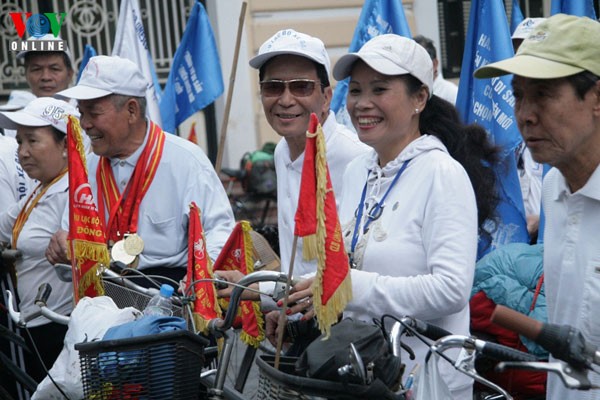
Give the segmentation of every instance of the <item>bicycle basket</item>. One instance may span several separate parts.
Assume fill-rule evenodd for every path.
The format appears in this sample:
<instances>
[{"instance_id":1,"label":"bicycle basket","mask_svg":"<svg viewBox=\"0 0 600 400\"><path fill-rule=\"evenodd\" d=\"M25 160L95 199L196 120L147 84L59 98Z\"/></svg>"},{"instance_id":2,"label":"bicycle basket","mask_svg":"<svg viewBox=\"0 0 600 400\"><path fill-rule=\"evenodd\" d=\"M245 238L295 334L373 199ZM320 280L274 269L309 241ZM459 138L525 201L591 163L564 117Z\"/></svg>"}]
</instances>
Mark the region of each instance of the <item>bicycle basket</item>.
<instances>
[{"instance_id":1,"label":"bicycle basket","mask_svg":"<svg viewBox=\"0 0 600 400\"><path fill-rule=\"evenodd\" d=\"M294 399L305 400L336 399L342 400L375 399L402 399L402 395L393 394L378 380L370 385L349 384L304 377L294 374L297 357L281 357L279 369L274 369L274 355L260 355L256 360L259 370L258 392L255 398L259 400L290 400Z\"/></svg>"},{"instance_id":2,"label":"bicycle basket","mask_svg":"<svg viewBox=\"0 0 600 400\"><path fill-rule=\"evenodd\" d=\"M143 311L151 298L151 296L126 287L118 283L118 280L109 280L105 278L103 282L105 290L105 295L111 298L119 308L132 307L136 308L138 310ZM173 315L176 316L183 317L182 308L178 304L173 304Z\"/></svg>"},{"instance_id":3,"label":"bicycle basket","mask_svg":"<svg viewBox=\"0 0 600 400\"><path fill-rule=\"evenodd\" d=\"M75 344L75 348L79 353L84 396L86 400L105 400L136 399L155 400L172 399L176 400L197 399L199 395L200 375L199 371L204 362L203 348L208 345L207 339L184 330L178 330L152 335L123 339L91 342Z\"/></svg>"}]
</instances>

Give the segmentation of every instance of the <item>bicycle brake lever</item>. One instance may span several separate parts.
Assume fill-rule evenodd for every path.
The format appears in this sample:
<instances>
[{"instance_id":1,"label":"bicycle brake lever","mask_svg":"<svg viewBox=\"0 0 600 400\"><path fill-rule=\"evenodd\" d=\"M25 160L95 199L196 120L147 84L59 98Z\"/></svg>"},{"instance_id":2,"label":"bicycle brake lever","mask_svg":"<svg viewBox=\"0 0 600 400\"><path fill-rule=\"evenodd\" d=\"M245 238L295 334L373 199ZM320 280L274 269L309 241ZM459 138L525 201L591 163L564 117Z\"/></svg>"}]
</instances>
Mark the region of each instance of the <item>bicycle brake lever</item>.
<instances>
[{"instance_id":1,"label":"bicycle brake lever","mask_svg":"<svg viewBox=\"0 0 600 400\"><path fill-rule=\"evenodd\" d=\"M501 372L508 368L515 368L550 372L559 375L564 385L570 389L587 390L591 389L592 385L585 370L573 368L566 364L559 362L500 362L496 367L497 371Z\"/></svg>"}]
</instances>

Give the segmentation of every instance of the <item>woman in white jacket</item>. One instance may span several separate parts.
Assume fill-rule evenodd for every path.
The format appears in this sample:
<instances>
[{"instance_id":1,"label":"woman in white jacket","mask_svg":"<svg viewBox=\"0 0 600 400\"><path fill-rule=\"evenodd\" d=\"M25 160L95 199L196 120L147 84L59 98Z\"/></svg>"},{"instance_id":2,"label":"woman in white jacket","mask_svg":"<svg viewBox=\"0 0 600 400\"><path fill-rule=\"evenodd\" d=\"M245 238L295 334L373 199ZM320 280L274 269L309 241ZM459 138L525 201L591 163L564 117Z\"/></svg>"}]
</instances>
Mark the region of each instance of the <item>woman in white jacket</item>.
<instances>
[{"instance_id":1,"label":"woman in white jacket","mask_svg":"<svg viewBox=\"0 0 600 400\"><path fill-rule=\"evenodd\" d=\"M489 233L483 229L483 222L492 217L498 199L494 190L495 175L489 166L496 162L496 150L488 143L485 131L479 127L461 125L453 106L431 94L433 82L432 62L426 51L413 40L392 34L372 38L358 52L344 55L334 67L334 77L338 80L351 76L347 100L348 110L361 141L372 147L373 151L350 162L345 173L339 215L346 247L353 268L351 274L353 297L343 316L368 321L387 313L400 317L409 315L436 325L456 334L468 335L469 327L468 301L472 284L479 236L489 239ZM472 381L444 361L439 365L443 376L456 399L471 399ZM418 355L415 361L402 358L410 372L413 363L423 363L427 348L413 337L404 340ZM292 303L310 294L309 280L296 285L290 299Z\"/></svg>"}]
</instances>

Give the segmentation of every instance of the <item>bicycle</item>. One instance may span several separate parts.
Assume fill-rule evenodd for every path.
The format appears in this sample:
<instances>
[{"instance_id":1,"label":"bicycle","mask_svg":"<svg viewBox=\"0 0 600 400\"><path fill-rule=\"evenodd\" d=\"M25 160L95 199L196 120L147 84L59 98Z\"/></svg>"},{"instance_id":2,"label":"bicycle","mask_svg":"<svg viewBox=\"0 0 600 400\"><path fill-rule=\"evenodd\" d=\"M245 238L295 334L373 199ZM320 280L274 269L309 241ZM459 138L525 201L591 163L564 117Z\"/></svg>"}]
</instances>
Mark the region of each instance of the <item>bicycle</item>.
<instances>
[{"instance_id":1,"label":"bicycle","mask_svg":"<svg viewBox=\"0 0 600 400\"><path fill-rule=\"evenodd\" d=\"M564 362L516 362L502 363L497 367L501 370L508 368L514 368L529 369L549 372L558 375L565 387L572 389L585 390L600 389L600 386L593 385L588 376L588 372L600 373L600 371L596 366L600 365L600 353L599 348L587 341L581 332L571 326L543 323L504 306L497 306L492 316L492 321L506 328L514 331L534 341L543 347L557 359Z\"/></svg>"},{"instance_id":2,"label":"bicycle","mask_svg":"<svg viewBox=\"0 0 600 400\"><path fill-rule=\"evenodd\" d=\"M279 288L274 292L279 295L283 292L283 284L287 283L287 275L271 271L257 271L247 276L239 282L232 294L228 311L224 319L214 319L209 322L209 331L211 336L224 338L222 349L215 367L198 374L198 367L203 367L208 359L217 357L217 346L208 347L208 340L196 334L193 325L191 331L171 332L133 338L105 341L99 341L76 344L82 366L82 382L85 399L111 399L126 398L133 394L142 395L144 386L153 388L154 392L145 394L150 398L165 398L164 393L157 389L157 381L162 387L167 384L168 398L177 399L196 399L200 394L199 386L205 387L206 399L230 399L245 400L244 395L237 389L225 385L225 379L231 355L232 339L235 334L231 327L234 321L242 290L254 283L264 281L276 281ZM13 297L9 292L9 310L12 320L25 328L28 321L40 315L60 323L69 323L69 318L56 313L46 307L46 300L52 291L48 284L43 284L40 288L36 300L37 310L25 315L14 310ZM123 291L121 299L130 299L137 296L136 305L144 304L157 289L142 287L134 283L110 270L105 270L105 286L113 286L112 281L117 281L124 286L110 289L114 294ZM148 364L137 370L140 374L146 371L159 371L155 375L151 373L141 377L135 375L135 370L129 369L129 374L122 374L121 364L129 365L132 359L141 362L145 359ZM192 374L178 374L174 377L164 375L164 363L174 368L167 368L169 374L179 371L179 367L188 367ZM67 280L70 276L70 266L59 266L58 270L61 276ZM188 312L188 300L185 296L181 302L183 315ZM120 371L120 374L110 374L105 371L113 369ZM103 397L108 384L111 389L107 397ZM150 353L157 361L148 361ZM242 367L249 368L251 364Z\"/></svg>"}]
</instances>

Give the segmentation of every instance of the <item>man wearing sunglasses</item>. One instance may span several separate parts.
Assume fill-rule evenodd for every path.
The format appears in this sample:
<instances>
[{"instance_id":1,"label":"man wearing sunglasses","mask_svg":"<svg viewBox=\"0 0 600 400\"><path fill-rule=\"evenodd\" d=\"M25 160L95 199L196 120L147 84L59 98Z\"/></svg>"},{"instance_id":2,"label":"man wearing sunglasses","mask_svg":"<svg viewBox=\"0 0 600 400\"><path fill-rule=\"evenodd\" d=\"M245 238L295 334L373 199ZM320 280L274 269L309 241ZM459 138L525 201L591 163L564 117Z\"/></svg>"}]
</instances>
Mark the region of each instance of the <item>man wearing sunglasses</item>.
<instances>
[{"instance_id":1,"label":"man wearing sunglasses","mask_svg":"<svg viewBox=\"0 0 600 400\"><path fill-rule=\"evenodd\" d=\"M305 145L305 134L308 128L309 117L312 112L316 113L322 126L326 140L326 154L334 192L338 197L342 192L342 176L349 161L366 151L368 147L361 143L355 134L344 126L336 122L334 113L329 110L332 94L329 78L330 74L330 61L323 42L317 38L290 29L286 29L276 33L260 47L258 55L250 60L250 65L259 70L261 100L266 118L270 125L282 138L275 150L275 163L277 178L278 212L278 223L281 261L283 272L288 270L291 257L294 225L294 215L297 207ZM299 276L316 272L316 263L304 261L302 255L302 244L299 240L294 262L294 275Z\"/></svg>"}]
</instances>

